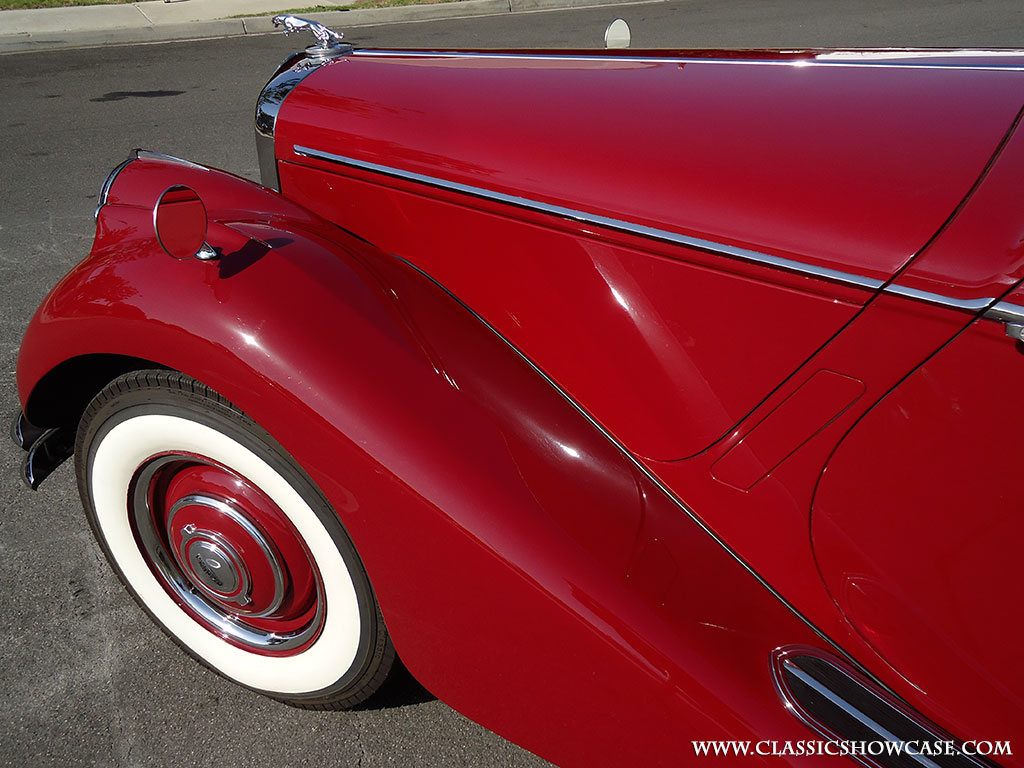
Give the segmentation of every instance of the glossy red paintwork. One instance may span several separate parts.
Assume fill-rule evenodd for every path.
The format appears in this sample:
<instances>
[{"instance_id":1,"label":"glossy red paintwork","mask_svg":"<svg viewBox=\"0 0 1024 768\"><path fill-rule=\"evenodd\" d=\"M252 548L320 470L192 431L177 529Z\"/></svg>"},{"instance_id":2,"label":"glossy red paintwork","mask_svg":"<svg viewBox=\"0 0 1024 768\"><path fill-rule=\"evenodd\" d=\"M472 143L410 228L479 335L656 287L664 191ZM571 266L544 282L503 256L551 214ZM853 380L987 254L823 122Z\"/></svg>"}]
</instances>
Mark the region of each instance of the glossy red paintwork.
<instances>
[{"instance_id":1,"label":"glossy red paintwork","mask_svg":"<svg viewBox=\"0 0 1024 768\"><path fill-rule=\"evenodd\" d=\"M141 159L122 171L101 214L95 251L47 298L28 331L19 365L20 388L26 398L39 378L71 354L114 353L147 357L205 380L261 423L308 472L338 511L364 560L402 659L424 684L459 710L562 765L678 764L693 738L806 738L808 731L781 706L769 673L770 651L783 643L825 644L663 494L509 347L417 271L312 218L292 219L286 202L237 178ZM171 178L198 190L211 212L211 244L225 249L219 262L176 261L161 253L151 234L149 206ZM708 591L692 574L706 574L719 588ZM272 248L244 241L255 234Z\"/></svg>"},{"instance_id":2,"label":"glossy red paintwork","mask_svg":"<svg viewBox=\"0 0 1024 768\"><path fill-rule=\"evenodd\" d=\"M589 409L609 430L639 455L671 459L699 452L740 420L774 387L856 313L856 300L865 301L868 291L840 291L845 301L830 296L832 285L807 278L781 279L763 267L747 276L724 271L721 257L710 257L689 249L662 247L656 256L640 238L619 237L621 244L593 231L565 231L558 220L492 213L423 196L423 190L397 190L358 180L350 174L327 173L283 163L280 170L284 192L318 211L338 211L334 219L384 249L416 263L460 297ZM724 295L744 311L724 310L719 299ZM394 227L396 216L410 225Z\"/></svg>"},{"instance_id":3,"label":"glossy red paintwork","mask_svg":"<svg viewBox=\"0 0 1024 768\"><path fill-rule=\"evenodd\" d=\"M489 189L754 249L884 281L916 253L956 208L1012 124L1020 107L1019 79L1012 73L928 68L874 68L831 64L682 61L635 58L439 56L382 56L367 52L327 65L307 77L285 101L278 118L275 143L279 159L326 167L292 152L296 144Z\"/></svg>"},{"instance_id":4,"label":"glossy red paintwork","mask_svg":"<svg viewBox=\"0 0 1024 768\"><path fill-rule=\"evenodd\" d=\"M1021 174L1024 163L1024 131L1017 129L1004 146L998 160L980 183L977 190L938 240L928 249L927 258L913 261L897 280L899 285L970 301L1000 297L1024 277L1024 222L1018 202L1024 195L1024 179Z\"/></svg>"},{"instance_id":5,"label":"glossy red paintwork","mask_svg":"<svg viewBox=\"0 0 1024 768\"><path fill-rule=\"evenodd\" d=\"M675 765L689 757L689 739L804 739L812 733L784 709L771 683L770 653L779 646L839 647L887 688L950 733L965 739L1016 739L1023 721L1017 619L1007 615L1020 496L1006 439L1021 415L1011 396L1021 353L973 299L1003 297L1021 278L1024 134L1009 135L1022 104L1021 72L967 67L953 54L899 67L865 64L872 54L741 55L730 63L653 61L637 55L562 59L358 53L313 72L283 103L276 138L283 197L221 173L154 160L137 160L121 171L101 211L95 252L53 291L29 328L19 362L19 389L30 418L46 425L45 377L72 355L120 353L190 373L239 404L303 466L343 519L368 570L400 654L422 683L461 711L561 765ZM865 288L359 170L295 155L294 144L739 246L869 279ZM209 242L223 252L218 262L176 262L160 252L152 233L152 207L162 190L177 182L196 188L210 211ZM513 349L535 363L634 454L625 455ZM923 301L877 287L889 282L940 296ZM688 509L673 502L643 470L672 490ZM468 305L510 342L473 318Z\"/></svg>"},{"instance_id":6,"label":"glossy red paintwork","mask_svg":"<svg viewBox=\"0 0 1024 768\"><path fill-rule=\"evenodd\" d=\"M1022 105L1017 73L937 68L806 67L746 63L673 65L646 61L566 62L477 58L376 58L372 54L326 68L306 81L284 110L277 143L283 189L291 196L426 268L523 349L639 456L697 455L682 461L647 464L776 588L904 697L951 731L981 737L977 728L1004 700L976 709L974 719L958 719L954 689L940 702L905 677L849 626L824 588L806 535L815 488L834 446L873 404L972 320L971 312L847 288L805 277L795 287L785 273L628 236L293 154L297 144L455 181L718 240L882 280L960 300L997 297L1020 279L1022 134L1001 146ZM958 88L971 90L981 122L940 118ZM572 107L558 110L557 131L543 142L530 131L550 131L534 117L558 90ZM670 93L641 116L628 108L629 81ZM736 120L734 110L755 108L769 91L780 108L751 121ZM640 559L646 572L671 572L652 538ZM811 204L798 207L791 183L823 191ZM940 146L956 147L953 177L933 157ZM1024 718L1018 704L987 720L994 725ZM756 161L745 152L770 136L777 146ZM468 94L475 110L464 116L449 99ZM849 216L861 217L857 238L840 236ZM993 658L1014 652L1011 641L991 640ZM580 97L601 71L601 99ZM808 142L808 107L823 130ZM499 120L516 142L493 143ZM985 701L985 688L972 681L971 701ZM825 153L840 157L839 164L819 161ZM703 147L699 163L685 148ZM439 98L435 81L451 83ZM810 297L840 299L828 307ZM657 171L647 152L659 151ZM596 119L603 108L617 119ZM650 142L627 140L642 133Z\"/></svg>"},{"instance_id":7,"label":"glossy red paintwork","mask_svg":"<svg viewBox=\"0 0 1024 768\"><path fill-rule=\"evenodd\" d=\"M814 500L812 527L815 554L831 596L861 636L902 675L919 687L936 706L946 709L941 719L961 724L961 732L1005 739L1020 737L1024 707L1024 663L1020 654L1006 652L1024 632L1024 616L1011 605L1024 588L1018 557L1024 530L1019 494L1020 468L1012 437L1020 429L1022 412L1013 401L1014 384L1024 378L1024 353L1000 323L979 319L905 380L861 419L830 459Z\"/></svg>"},{"instance_id":8,"label":"glossy red paintwork","mask_svg":"<svg viewBox=\"0 0 1024 768\"><path fill-rule=\"evenodd\" d=\"M871 293L801 276L791 292L792 277L695 251L621 237L622 247L596 227L560 227L512 206L494 207L466 195L446 196L424 186L383 181L381 176L293 154L294 145L323 149L361 160L743 247L885 281L935 233L968 191L1017 115L1016 83L985 72L955 72L951 81L931 71L912 70L889 74L836 66L801 67L779 64L524 59L379 57L368 54L335 63L307 77L280 109L276 143L283 191L293 199L426 269L517 345L638 455L665 460L694 455L728 432L788 375L844 325ZM949 120L949 88L961 88L977 102L976 121ZM937 146L959 147L949 167L933 163ZM471 111L456 108L455 97L473 105Z\"/></svg>"}]
</instances>

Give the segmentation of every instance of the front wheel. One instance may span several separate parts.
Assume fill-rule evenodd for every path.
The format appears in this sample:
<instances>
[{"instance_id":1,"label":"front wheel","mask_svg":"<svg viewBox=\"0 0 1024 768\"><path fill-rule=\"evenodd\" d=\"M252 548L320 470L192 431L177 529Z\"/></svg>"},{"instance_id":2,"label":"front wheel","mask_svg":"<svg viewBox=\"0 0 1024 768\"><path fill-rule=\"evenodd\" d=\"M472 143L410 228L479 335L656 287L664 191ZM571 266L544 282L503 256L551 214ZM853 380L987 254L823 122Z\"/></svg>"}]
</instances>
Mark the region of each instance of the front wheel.
<instances>
[{"instance_id":1,"label":"front wheel","mask_svg":"<svg viewBox=\"0 0 1024 768\"><path fill-rule=\"evenodd\" d=\"M217 393L184 375L166 371L139 371L119 377L89 404L79 429L76 462L80 493L94 534L120 578L151 617L190 654L221 674L245 686L292 704L312 708L345 708L360 703L380 687L394 660L394 652L363 565L336 515L312 483L268 434Z\"/></svg>"}]
</instances>

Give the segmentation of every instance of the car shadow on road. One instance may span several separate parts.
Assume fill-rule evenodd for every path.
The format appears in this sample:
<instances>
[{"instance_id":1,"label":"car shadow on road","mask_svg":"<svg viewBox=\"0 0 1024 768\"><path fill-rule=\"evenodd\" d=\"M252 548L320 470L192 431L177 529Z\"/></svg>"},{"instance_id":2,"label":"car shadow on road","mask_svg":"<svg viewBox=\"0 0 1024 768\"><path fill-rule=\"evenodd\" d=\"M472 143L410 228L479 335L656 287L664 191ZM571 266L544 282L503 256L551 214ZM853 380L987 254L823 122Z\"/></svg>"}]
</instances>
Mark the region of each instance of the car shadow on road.
<instances>
[{"instance_id":1,"label":"car shadow on road","mask_svg":"<svg viewBox=\"0 0 1024 768\"><path fill-rule=\"evenodd\" d=\"M358 711L373 711L391 709L420 704L435 700L435 696L422 686L405 667L401 660L396 658L394 666L389 676L382 687L372 696L354 709Z\"/></svg>"}]
</instances>

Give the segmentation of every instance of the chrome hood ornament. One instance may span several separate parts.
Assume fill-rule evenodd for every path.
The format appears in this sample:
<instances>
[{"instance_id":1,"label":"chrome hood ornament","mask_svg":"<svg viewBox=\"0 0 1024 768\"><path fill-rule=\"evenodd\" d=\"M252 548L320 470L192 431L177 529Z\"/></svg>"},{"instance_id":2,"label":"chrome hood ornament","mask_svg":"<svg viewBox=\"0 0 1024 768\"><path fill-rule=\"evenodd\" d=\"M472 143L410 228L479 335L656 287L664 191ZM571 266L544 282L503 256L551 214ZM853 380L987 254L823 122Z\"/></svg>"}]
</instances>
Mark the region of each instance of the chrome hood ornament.
<instances>
[{"instance_id":1,"label":"chrome hood ornament","mask_svg":"<svg viewBox=\"0 0 1024 768\"><path fill-rule=\"evenodd\" d=\"M350 52L353 47L342 42L343 33L337 33L319 22L291 15L278 15L273 17L273 24L277 27L283 26L286 35L301 31L310 31L316 39L316 44L306 49L307 55L322 57L326 58Z\"/></svg>"}]
</instances>

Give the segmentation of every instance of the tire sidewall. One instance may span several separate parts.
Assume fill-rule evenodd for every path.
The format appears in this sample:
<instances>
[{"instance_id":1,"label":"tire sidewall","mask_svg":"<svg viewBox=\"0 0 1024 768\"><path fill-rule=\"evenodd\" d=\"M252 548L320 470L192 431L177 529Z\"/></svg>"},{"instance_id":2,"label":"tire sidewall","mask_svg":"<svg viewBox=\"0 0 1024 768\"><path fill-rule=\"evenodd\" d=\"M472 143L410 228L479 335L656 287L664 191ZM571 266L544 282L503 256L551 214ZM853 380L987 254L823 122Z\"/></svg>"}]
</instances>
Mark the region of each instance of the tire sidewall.
<instances>
[{"instance_id":1,"label":"tire sidewall","mask_svg":"<svg viewBox=\"0 0 1024 768\"><path fill-rule=\"evenodd\" d=\"M87 410L79 428L76 461L79 489L91 528L112 567L136 600L159 626L185 651L212 670L242 686L275 698L305 706L335 703L349 692L355 698L373 675L380 658L381 639L376 632L380 616L365 569L339 519L314 484L280 446L263 429L212 391L195 393L171 385L183 383L172 374L160 374L161 384L132 385L131 379L117 391L105 390ZM186 642L154 611L126 573L108 540L93 498L92 473L98 451L111 431L133 419L146 416L165 416L184 420L220 433L262 461L297 493L333 542L348 574L355 596L359 622L359 634L352 663L335 681L312 690L286 691L253 685L225 671ZM268 657L229 646L252 658L252 664L266 664ZM125 498L124 517L128 517L127 488L123 488ZM166 450L173 451L177 446L167 445ZM319 636L312 647L324 640Z\"/></svg>"}]
</instances>

